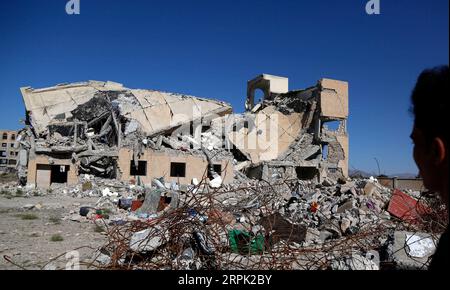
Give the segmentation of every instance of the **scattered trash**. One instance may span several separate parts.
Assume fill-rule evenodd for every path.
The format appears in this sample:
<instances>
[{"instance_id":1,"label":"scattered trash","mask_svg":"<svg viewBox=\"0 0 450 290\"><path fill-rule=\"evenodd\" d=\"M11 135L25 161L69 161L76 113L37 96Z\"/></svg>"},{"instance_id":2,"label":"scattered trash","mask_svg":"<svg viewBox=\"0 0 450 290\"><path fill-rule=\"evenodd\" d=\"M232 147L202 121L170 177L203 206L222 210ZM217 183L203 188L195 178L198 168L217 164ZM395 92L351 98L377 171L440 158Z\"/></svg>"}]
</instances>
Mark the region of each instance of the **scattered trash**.
<instances>
[{"instance_id":1,"label":"scattered trash","mask_svg":"<svg viewBox=\"0 0 450 290\"><path fill-rule=\"evenodd\" d=\"M314 202L311 203L310 211L313 213L316 213L317 212L319 208L319 204L318 203L314 201Z\"/></svg>"},{"instance_id":2,"label":"scattered trash","mask_svg":"<svg viewBox=\"0 0 450 290\"><path fill-rule=\"evenodd\" d=\"M119 199L118 207L122 209L128 210L129 209L132 207L133 200L130 198L121 198L123 199Z\"/></svg>"},{"instance_id":3,"label":"scattered trash","mask_svg":"<svg viewBox=\"0 0 450 290\"><path fill-rule=\"evenodd\" d=\"M131 211L133 212L139 209L143 204L143 202L139 200L133 200L131 204Z\"/></svg>"},{"instance_id":4,"label":"scattered trash","mask_svg":"<svg viewBox=\"0 0 450 290\"><path fill-rule=\"evenodd\" d=\"M260 234L255 236L249 232L238 230L232 230L228 232L230 245L231 249L233 253L238 253L244 255L262 254L264 250L264 246L265 242L264 236Z\"/></svg>"},{"instance_id":5,"label":"scattered trash","mask_svg":"<svg viewBox=\"0 0 450 290\"><path fill-rule=\"evenodd\" d=\"M90 211L91 208L89 207L81 207L79 211L79 214L82 216L86 217Z\"/></svg>"},{"instance_id":6,"label":"scattered trash","mask_svg":"<svg viewBox=\"0 0 450 290\"><path fill-rule=\"evenodd\" d=\"M417 222L421 219L423 215L425 215L430 212L430 209L426 207L423 203L419 202L413 198L399 190L395 189L390 200L388 210L389 213L396 217L404 220L408 222Z\"/></svg>"}]
</instances>

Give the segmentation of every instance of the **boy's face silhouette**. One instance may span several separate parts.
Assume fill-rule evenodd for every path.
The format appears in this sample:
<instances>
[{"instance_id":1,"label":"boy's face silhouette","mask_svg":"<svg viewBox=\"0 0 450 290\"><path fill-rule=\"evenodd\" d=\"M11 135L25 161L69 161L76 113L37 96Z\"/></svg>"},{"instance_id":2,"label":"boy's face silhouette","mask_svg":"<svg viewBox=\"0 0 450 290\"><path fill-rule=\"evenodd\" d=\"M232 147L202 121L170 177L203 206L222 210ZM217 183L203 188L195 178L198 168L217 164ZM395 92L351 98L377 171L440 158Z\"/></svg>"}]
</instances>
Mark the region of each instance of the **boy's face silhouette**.
<instances>
[{"instance_id":1,"label":"boy's face silhouette","mask_svg":"<svg viewBox=\"0 0 450 290\"><path fill-rule=\"evenodd\" d=\"M420 128L414 127L411 137L414 143L413 156L416 163L419 169L419 174L423 179L425 188L431 191L439 192L444 201L448 204L448 194L445 183L443 181L447 178L448 165L447 167L448 157L448 151L442 138L436 137L431 140L427 140L424 133Z\"/></svg>"}]
</instances>

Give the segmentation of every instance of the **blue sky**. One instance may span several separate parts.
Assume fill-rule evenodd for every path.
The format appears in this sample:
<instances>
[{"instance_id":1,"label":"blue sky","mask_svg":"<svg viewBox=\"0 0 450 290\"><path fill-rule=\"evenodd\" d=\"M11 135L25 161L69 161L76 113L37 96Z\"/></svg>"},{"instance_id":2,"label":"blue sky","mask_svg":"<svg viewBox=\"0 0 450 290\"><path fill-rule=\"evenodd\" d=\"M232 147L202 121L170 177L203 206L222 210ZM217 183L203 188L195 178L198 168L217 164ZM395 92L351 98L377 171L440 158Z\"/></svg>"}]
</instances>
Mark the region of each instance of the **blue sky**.
<instances>
[{"instance_id":1,"label":"blue sky","mask_svg":"<svg viewBox=\"0 0 450 290\"><path fill-rule=\"evenodd\" d=\"M0 5L0 128L20 129L18 120L24 116L24 108L19 89L22 86L43 87L65 82L88 80L110 80L123 83L127 87L163 90L219 99L230 102L237 112L242 111L246 93L246 82L262 72L289 77L291 89L299 89L314 85L322 76L349 81L350 90L350 116L348 125L350 137L350 167L377 173L376 156L384 173L417 172L412 156L412 144L408 137L411 129L412 118L408 111L410 94L419 73L425 68L448 63L449 47L449 0L381 0L381 14L368 16L365 12L366 0L317 0L311 1L239 0L160 0L81 0L81 15L68 15L64 12L67 0L4 0Z\"/></svg>"}]
</instances>

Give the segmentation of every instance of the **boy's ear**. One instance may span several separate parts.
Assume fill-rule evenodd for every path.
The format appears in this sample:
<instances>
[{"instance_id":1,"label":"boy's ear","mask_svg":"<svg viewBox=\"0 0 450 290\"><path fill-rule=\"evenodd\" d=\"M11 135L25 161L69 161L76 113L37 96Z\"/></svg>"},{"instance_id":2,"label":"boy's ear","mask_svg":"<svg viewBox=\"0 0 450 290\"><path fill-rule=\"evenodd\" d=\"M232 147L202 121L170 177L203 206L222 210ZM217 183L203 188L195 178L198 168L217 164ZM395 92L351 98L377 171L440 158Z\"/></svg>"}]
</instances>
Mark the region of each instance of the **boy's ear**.
<instances>
[{"instance_id":1,"label":"boy's ear","mask_svg":"<svg viewBox=\"0 0 450 290\"><path fill-rule=\"evenodd\" d=\"M446 160L448 154L448 150L446 150L445 144L441 137L437 137L433 139L432 148L433 163L436 165L439 165Z\"/></svg>"}]
</instances>

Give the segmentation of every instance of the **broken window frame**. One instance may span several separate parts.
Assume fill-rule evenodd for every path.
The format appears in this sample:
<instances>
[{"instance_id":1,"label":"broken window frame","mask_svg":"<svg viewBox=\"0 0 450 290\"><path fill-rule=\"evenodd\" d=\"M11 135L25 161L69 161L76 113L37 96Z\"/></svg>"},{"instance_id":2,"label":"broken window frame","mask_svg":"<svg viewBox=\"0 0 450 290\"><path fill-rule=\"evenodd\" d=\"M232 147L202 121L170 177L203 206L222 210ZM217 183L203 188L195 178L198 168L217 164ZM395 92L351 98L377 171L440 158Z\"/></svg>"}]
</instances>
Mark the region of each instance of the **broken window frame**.
<instances>
[{"instance_id":1,"label":"broken window frame","mask_svg":"<svg viewBox=\"0 0 450 290\"><path fill-rule=\"evenodd\" d=\"M130 172L129 170L130 176L147 176L147 161L145 160L139 160L137 161L138 165L137 168L136 168L134 159L130 161Z\"/></svg>"},{"instance_id":2,"label":"broken window frame","mask_svg":"<svg viewBox=\"0 0 450 290\"><path fill-rule=\"evenodd\" d=\"M298 179L301 180L310 180L317 179L319 176L319 172L318 168L314 167L302 166L297 166L295 169L296 174Z\"/></svg>"},{"instance_id":3,"label":"broken window frame","mask_svg":"<svg viewBox=\"0 0 450 290\"><path fill-rule=\"evenodd\" d=\"M186 162L171 162L170 165L170 177L183 178L187 177L186 176ZM178 168L176 167L179 166Z\"/></svg>"},{"instance_id":4,"label":"broken window frame","mask_svg":"<svg viewBox=\"0 0 450 290\"><path fill-rule=\"evenodd\" d=\"M220 175L221 175L222 171L222 164L213 164L213 170Z\"/></svg>"}]
</instances>

